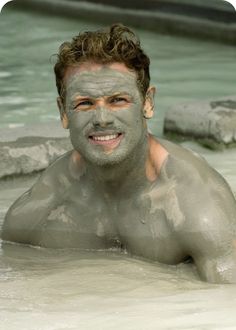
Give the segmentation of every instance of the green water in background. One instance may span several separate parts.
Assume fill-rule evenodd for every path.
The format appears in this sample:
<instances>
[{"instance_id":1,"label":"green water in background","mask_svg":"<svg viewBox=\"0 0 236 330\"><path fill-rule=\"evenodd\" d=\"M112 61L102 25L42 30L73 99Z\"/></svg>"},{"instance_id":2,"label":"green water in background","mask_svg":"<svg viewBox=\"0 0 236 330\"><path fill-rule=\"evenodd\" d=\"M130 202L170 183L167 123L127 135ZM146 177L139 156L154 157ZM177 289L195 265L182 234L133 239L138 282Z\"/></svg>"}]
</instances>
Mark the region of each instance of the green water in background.
<instances>
[{"instance_id":1,"label":"green water in background","mask_svg":"<svg viewBox=\"0 0 236 330\"><path fill-rule=\"evenodd\" d=\"M0 67L0 106L1 116L0 127L13 127L36 122L47 122L51 120L59 120L55 99L57 97L54 80L53 65L50 61L50 56L56 53L60 44L83 30L95 29L102 26L89 22L65 18L44 16L34 13L15 11L5 8L0 15L0 52L1 56ZM154 133L160 135L162 131L164 112L173 105L185 101L199 100L236 94L236 47L214 43L192 40L185 38L167 36L136 29L144 48L151 59L151 71L152 83L159 89L156 98L156 117L149 122L149 126Z\"/></svg>"}]
</instances>

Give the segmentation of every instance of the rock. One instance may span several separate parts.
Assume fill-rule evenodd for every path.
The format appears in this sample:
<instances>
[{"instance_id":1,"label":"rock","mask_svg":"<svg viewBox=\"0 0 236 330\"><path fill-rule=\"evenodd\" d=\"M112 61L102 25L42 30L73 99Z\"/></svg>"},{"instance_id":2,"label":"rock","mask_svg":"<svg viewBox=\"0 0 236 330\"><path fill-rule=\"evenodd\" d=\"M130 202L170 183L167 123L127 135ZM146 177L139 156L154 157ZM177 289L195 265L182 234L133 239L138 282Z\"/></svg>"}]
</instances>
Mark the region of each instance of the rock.
<instances>
[{"instance_id":1,"label":"rock","mask_svg":"<svg viewBox=\"0 0 236 330\"><path fill-rule=\"evenodd\" d=\"M41 171L47 167L57 158L72 148L69 140L64 138L47 138L27 137L25 138L21 138L14 142L0 143L0 178L15 175L30 174L34 172Z\"/></svg>"},{"instance_id":2,"label":"rock","mask_svg":"<svg viewBox=\"0 0 236 330\"><path fill-rule=\"evenodd\" d=\"M46 124L30 125L30 126L13 129L2 129L0 137L0 179L9 176L23 175L44 170L46 168L57 158L73 148L68 137L68 132L62 129L59 129L59 124L55 123L44 123Z\"/></svg>"},{"instance_id":3,"label":"rock","mask_svg":"<svg viewBox=\"0 0 236 330\"><path fill-rule=\"evenodd\" d=\"M226 147L236 146L236 96L232 96L210 101L205 101L190 103L179 104L179 105L173 107L166 112L164 120L164 134L171 139L180 139L184 140L189 139L193 139L213 149L220 149Z\"/></svg>"}]
</instances>

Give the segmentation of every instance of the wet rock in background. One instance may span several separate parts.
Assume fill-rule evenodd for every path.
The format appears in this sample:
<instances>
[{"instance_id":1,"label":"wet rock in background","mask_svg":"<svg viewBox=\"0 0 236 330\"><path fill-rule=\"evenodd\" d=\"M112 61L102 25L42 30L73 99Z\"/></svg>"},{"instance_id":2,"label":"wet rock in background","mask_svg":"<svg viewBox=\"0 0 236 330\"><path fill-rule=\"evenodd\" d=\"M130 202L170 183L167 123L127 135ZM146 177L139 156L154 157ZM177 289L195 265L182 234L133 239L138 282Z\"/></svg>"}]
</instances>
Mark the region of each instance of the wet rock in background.
<instances>
[{"instance_id":1,"label":"wet rock in background","mask_svg":"<svg viewBox=\"0 0 236 330\"><path fill-rule=\"evenodd\" d=\"M236 146L236 96L231 97L226 97L211 101L205 101L190 103L185 103L174 106L166 112L164 122L164 133L169 139L186 140L195 140L212 149L220 149L226 147Z\"/></svg>"},{"instance_id":2,"label":"wet rock in background","mask_svg":"<svg viewBox=\"0 0 236 330\"><path fill-rule=\"evenodd\" d=\"M29 125L29 126L11 129L7 128L5 129L1 129L0 140L0 179L9 176L13 176L25 174L32 174L30 173L41 171L48 167L55 159L72 149L71 143L68 137L68 131L66 131L61 128L59 123L43 123L45 124Z\"/></svg>"},{"instance_id":3,"label":"wet rock in background","mask_svg":"<svg viewBox=\"0 0 236 330\"><path fill-rule=\"evenodd\" d=\"M20 138L16 141L12 142L0 142L0 178L8 176L16 175L29 174L35 172L40 171L48 167L55 159L64 154L68 150L72 149L71 145L68 139L62 138L53 138L29 137L24 138Z\"/></svg>"}]
</instances>

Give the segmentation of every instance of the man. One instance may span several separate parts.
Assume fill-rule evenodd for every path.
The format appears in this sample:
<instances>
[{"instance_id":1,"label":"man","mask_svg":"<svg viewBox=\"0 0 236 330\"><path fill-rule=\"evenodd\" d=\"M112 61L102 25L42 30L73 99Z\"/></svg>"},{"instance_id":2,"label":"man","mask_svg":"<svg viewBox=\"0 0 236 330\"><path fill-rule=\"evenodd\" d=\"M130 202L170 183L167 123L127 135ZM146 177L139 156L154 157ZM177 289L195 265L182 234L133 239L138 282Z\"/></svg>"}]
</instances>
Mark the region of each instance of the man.
<instances>
[{"instance_id":1,"label":"man","mask_svg":"<svg viewBox=\"0 0 236 330\"><path fill-rule=\"evenodd\" d=\"M177 264L189 258L193 259L202 279L212 282L225 283L236 282L236 204L233 194L224 179L199 156L170 142L157 139L147 131L146 119L153 117L155 87L149 87L149 59L140 47L140 43L131 30L117 23L108 30L84 33L61 45L55 69L56 80L59 96L57 100L63 127L69 129L71 141L74 149L60 158L45 171L36 184L13 204L6 215L2 235L3 239L28 244L58 248L75 247L83 249L103 249L116 247L126 249L131 254L168 264Z\"/></svg>"}]
</instances>

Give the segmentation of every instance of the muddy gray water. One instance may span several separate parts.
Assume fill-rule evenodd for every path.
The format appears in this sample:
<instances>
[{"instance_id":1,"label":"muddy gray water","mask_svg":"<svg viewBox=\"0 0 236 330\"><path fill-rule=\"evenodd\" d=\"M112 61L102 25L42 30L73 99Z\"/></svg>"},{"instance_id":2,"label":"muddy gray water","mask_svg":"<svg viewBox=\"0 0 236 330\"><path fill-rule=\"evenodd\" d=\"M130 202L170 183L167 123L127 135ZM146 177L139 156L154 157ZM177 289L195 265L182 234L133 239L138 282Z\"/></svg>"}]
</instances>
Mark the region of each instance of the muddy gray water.
<instances>
[{"instance_id":1,"label":"muddy gray water","mask_svg":"<svg viewBox=\"0 0 236 330\"><path fill-rule=\"evenodd\" d=\"M87 251L42 249L1 242L0 259L0 329L7 330L22 329L26 330L131 329L161 329L236 330L236 285L214 285L201 282L192 264L182 264L178 266L167 266L136 259L118 251ZM50 119L58 119L55 101L56 95L49 57L55 52L61 42L70 38L79 31L98 27L89 23L46 17L20 12L5 11L0 17L0 41L2 58L0 66L0 84L1 126L12 127L35 122L46 122ZM235 93L236 49L232 47L165 36L139 31L141 39L152 60L152 81L159 89L157 96L157 116L150 124L152 132L161 134L163 116L166 109L177 102L196 99L203 99ZM234 149L214 153L191 143L184 143L186 147L191 147L205 156L210 163L228 180L234 192L236 191L236 153ZM32 177L0 182L0 226L8 206L33 183L36 178Z\"/></svg>"}]
</instances>

